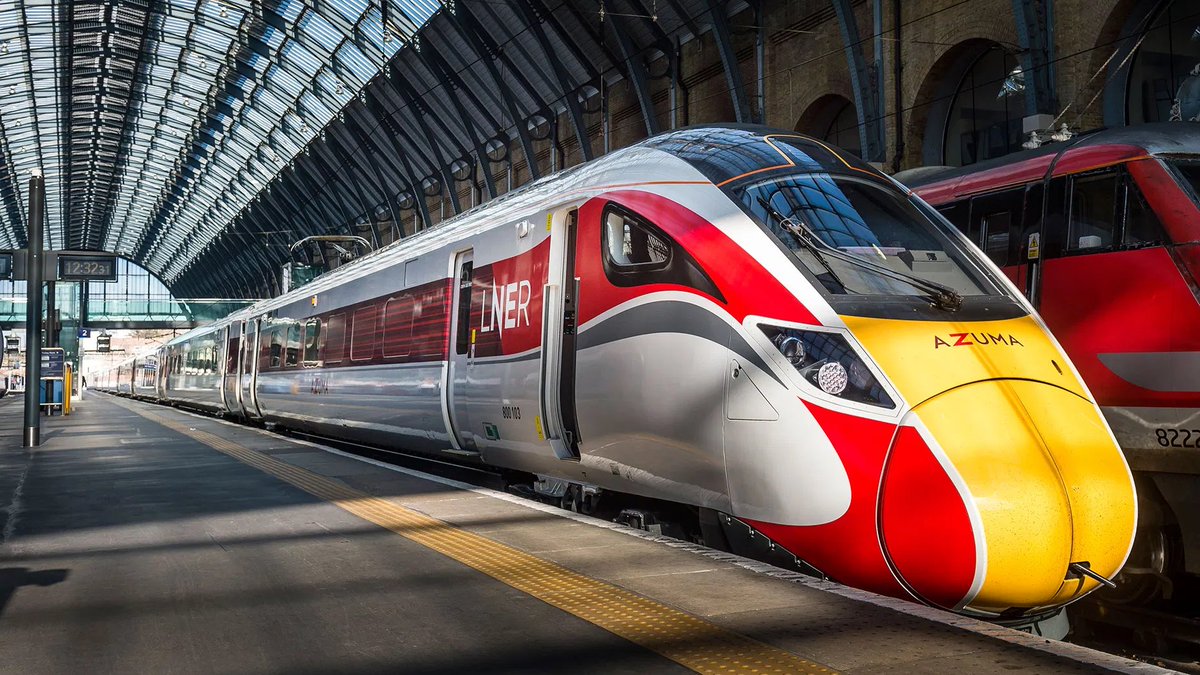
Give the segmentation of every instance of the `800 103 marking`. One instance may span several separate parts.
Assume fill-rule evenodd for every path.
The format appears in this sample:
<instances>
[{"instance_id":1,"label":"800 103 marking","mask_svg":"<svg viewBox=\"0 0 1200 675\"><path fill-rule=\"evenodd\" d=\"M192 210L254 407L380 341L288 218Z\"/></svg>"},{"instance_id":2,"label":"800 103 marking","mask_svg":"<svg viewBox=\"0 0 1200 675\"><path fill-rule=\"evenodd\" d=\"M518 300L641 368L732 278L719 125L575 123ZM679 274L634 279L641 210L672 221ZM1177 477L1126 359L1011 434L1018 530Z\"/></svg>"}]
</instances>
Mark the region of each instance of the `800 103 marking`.
<instances>
[{"instance_id":1,"label":"800 103 marking","mask_svg":"<svg viewBox=\"0 0 1200 675\"><path fill-rule=\"evenodd\" d=\"M1156 428L1155 433L1156 439L1159 445L1163 447L1191 447L1200 448L1200 429L1182 429Z\"/></svg>"}]
</instances>

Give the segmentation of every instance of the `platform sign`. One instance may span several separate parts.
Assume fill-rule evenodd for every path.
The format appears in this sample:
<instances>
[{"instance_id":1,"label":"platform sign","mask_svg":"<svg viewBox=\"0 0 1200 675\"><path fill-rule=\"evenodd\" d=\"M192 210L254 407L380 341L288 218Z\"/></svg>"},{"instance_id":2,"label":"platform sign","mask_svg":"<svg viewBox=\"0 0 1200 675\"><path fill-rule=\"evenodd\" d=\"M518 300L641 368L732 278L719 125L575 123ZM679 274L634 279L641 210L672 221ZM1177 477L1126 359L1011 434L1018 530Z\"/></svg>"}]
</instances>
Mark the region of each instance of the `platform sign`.
<instances>
[{"instance_id":1,"label":"platform sign","mask_svg":"<svg viewBox=\"0 0 1200 675\"><path fill-rule=\"evenodd\" d=\"M97 337L97 352L103 353L107 353L111 351L111 335L106 334L102 334Z\"/></svg>"},{"instance_id":2,"label":"platform sign","mask_svg":"<svg viewBox=\"0 0 1200 675\"><path fill-rule=\"evenodd\" d=\"M16 337L6 337L4 343L5 352L11 354L15 354L20 352L20 338Z\"/></svg>"},{"instance_id":3,"label":"platform sign","mask_svg":"<svg viewBox=\"0 0 1200 675\"><path fill-rule=\"evenodd\" d=\"M117 281L117 261L116 256L108 255L70 255L60 252L58 259L58 278L62 280L75 281Z\"/></svg>"},{"instance_id":4,"label":"platform sign","mask_svg":"<svg viewBox=\"0 0 1200 675\"><path fill-rule=\"evenodd\" d=\"M80 328L78 332L78 338L83 339L90 338L90 329L86 328Z\"/></svg>"},{"instance_id":5,"label":"platform sign","mask_svg":"<svg viewBox=\"0 0 1200 675\"><path fill-rule=\"evenodd\" d=\"M65 353L63 349L59 348L44 348L41 352L41 375L42 379L53 378L63 378L65 375Z\"/></svg>"}]
</instances>

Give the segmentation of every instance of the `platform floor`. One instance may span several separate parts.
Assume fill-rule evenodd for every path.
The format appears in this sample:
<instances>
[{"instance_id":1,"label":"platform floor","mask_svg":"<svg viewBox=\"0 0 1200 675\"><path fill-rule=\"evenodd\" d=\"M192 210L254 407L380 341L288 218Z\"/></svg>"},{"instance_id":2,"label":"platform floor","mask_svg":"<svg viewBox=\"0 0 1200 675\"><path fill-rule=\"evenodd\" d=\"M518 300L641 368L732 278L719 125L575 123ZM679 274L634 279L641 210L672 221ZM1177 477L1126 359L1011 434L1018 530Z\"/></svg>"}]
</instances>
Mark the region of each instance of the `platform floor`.
<instances>
[{"instance_id":1,"label":"platform floor","mask_svg":"<svg viewBox=\"0 0 1200 675\"><path fill-rule=\"evenodd\" d=\"M784 579L728 555L713 556L574 514L356 459L276 435L160 406L89 392L70 417L44 420L41 447L31 452L20 449L21 400L0 398L0 637L0 670L28 673L105 672L364 672L447 673L480 672L839 672L904 673L1157 671L1149 666L920 608L825 584Z\"/></svg>"}]
</instances>

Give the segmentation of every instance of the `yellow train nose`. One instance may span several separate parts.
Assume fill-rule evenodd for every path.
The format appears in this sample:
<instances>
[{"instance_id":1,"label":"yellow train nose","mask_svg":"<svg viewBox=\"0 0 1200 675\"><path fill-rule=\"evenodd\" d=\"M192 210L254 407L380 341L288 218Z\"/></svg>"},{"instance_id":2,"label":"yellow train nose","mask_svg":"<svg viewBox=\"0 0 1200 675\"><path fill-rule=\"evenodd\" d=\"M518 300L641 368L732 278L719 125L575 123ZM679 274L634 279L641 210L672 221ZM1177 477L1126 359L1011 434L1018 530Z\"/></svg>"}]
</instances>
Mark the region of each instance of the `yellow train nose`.
<instances>
[{"instance_id":1,"label":"yellow train nose","mask_svg":"<svg viewBox=\"0 0 1200 675\"><path fill-rule=\"evenodd\" d=\"M913 410L937 442L970 495L977 525L982 529L982 578L976 581L977 590L965 606L990 613L1016 607L1030 608L1063 603L1095 588L1098 582L1078 576L1069 570L1071 563L1084 563L1098 574L1111 578L1124 563L1132 541L1136 519L1136 499L1130 472L1104 421L1091 403L1060 387L1028 380L989 380L960 386L922 403Z\"/></svg>"}]
</instances>

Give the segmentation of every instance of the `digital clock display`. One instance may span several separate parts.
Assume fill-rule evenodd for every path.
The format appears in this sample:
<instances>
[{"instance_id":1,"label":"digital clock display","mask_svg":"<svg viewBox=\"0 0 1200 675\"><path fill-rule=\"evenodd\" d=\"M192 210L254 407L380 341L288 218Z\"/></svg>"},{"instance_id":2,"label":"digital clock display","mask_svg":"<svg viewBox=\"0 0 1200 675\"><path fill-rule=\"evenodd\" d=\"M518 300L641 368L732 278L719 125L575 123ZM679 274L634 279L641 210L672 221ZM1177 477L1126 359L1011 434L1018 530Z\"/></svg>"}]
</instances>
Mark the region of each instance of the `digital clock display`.
<instances>
[{"instance_id":1,"label":"digital clock display","mask_svg":"<svg viewBox=\"0 0 1200 675\"><path fill-rule=\"evenodd\" d=\"M116 281L116 257L100 256L59 256L59 275L60 279L79 280Z\"/></svg>"}]
</instances>

